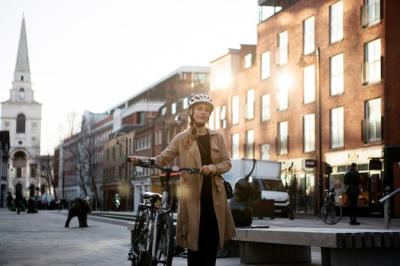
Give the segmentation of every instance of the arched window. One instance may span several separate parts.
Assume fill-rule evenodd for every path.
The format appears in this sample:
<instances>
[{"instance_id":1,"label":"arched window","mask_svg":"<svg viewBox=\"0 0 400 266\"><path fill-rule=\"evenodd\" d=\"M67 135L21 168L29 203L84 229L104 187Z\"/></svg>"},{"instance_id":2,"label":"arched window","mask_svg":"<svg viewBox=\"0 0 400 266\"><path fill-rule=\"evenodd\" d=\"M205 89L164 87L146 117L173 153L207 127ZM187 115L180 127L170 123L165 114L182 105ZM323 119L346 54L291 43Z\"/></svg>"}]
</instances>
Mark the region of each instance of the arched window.
<instances>
[{"instance_id":1,"label":"arched window","mask_svg":"<svg viewBox=\"0 0 400 266\"><path fill-rule=\"evenodd\" d=\"M18 114L17 119L17 127L16 132L19 133L25 133L25 115L23 114Z\"/></svg>"}]
</instances>

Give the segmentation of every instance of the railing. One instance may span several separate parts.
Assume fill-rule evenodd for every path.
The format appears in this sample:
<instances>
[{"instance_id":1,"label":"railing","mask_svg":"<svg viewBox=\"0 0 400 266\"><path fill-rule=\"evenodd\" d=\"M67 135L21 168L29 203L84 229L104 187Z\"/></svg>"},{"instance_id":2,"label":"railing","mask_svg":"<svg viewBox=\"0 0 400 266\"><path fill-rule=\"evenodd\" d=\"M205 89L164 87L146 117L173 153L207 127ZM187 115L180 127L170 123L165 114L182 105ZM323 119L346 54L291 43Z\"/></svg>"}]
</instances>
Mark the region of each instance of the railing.
<instances>
[{"instance_id":1,"label":"railing","mask_svg":"<svg viewBox=\"0 0 400 266\"><path fill-rule=\"evenodd\" d=\"M389 194L379 200L379 201L381 204L384 203L384 223L385 229L389 229L390 223L390 216L389 212L390 204L389 199L390 199L399 193L400 193L400 187Z\"/></svg>"}]
</instances>

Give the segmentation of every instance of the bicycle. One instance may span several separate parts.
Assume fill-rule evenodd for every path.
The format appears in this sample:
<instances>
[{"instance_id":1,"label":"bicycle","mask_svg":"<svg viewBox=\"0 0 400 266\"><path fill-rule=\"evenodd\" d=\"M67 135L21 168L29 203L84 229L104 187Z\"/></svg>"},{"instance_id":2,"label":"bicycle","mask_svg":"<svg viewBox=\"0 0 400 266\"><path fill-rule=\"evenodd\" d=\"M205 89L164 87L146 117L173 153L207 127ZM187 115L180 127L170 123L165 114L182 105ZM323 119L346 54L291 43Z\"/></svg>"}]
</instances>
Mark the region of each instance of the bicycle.
<instances>
[{"instance_id":1,"label":"bicycle","mask_svg":"<svg viewBox=\"0 0 400 266\"><path fill-rule=\"evenodd\" d=\"M128 254L128 260L132 261L132 266L155 266L159 264L170 266L172 265L172 261L174 245L174 236L173 213L169 192L170 192L169 184L171 173L179 173L186 172L190 174L199 173L199 169L195 168L168 168L157 165L154 160L140 160L137 166L148 168L155 168L166 174L165 176L159 175L162 188L162 195L158 193L148 192L143 193L143 198L144 202L139 203L133 231L133 242Z\"/></svg>"},{"instance_id":2,"label":"bicycle","mask_svg":"<svg viewBox=\"0 0 400 266\"><path fill-rule=\"evenodd\" d=\"M324 203L321 209L320 213L320 217L324 223L332 225L338 223L342 218L342 206L338 203L335 200L335 194L334 187L330 189L325 191Z\"/></svg>"}]
</instances>

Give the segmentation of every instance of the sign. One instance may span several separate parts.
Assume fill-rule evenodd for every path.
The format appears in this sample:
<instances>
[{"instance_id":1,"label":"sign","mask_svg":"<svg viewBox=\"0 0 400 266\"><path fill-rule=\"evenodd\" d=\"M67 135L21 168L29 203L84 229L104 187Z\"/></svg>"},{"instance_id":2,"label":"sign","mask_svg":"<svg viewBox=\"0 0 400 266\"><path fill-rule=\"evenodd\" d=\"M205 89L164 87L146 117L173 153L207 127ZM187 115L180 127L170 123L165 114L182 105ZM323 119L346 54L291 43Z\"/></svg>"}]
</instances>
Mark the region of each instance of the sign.
<instances>
[{"instance_id":1,"label":"sign","mask_svg":"<svg viewBox=\"0 0 400 266\"><path fill-rule=\"evenodd\" d=\"M382 170L382 163L380 159L378 158L372 158L369 162L369 170Z\"/></svg>"},{"instance_id":2,"label":"sign","mask_svg":"<svg viewBox=\"0 0 400 266\"><path fill-rule=\"evenodd\" d=\"M306 159L305 162L305 167L308 168L313 168L317 166L317 161L312 159Z\"/></svg>"}]
</instances>

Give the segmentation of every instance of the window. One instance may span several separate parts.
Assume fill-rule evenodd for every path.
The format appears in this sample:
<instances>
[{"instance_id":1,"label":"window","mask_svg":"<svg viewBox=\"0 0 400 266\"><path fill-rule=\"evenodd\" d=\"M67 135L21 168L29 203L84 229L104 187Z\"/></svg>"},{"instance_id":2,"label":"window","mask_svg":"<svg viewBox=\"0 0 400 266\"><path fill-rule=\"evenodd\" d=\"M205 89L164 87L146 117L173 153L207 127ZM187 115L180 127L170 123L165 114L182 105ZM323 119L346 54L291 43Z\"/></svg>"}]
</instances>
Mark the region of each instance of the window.
<instances>
[{"instance_id":1,"label":"window","mask_svg":"<svg viewBox=\"0 0 400 266\"><path fill-rule=\"evenodd\" d=\"M251 89L247 91L246 104L246 118L249 119L253 119L254 117L254 111L255 105L254 100L255 102L254 95L254 89Z\"/></svg>"},{"instance_id":2,"label":"window","mask_svg":"<svg viewBox=\"0 0 400 266\"><path fill-rule=\"evenodd\" d=\"M183 98L182 104L182 108L185 109L187 109L189 106L189 101L188 97L184 97L186 98Z\"/></svg>"},{"instance_id":3,"label":"window","mask_svg":"<svg viewBox=\"0 0 400 266\"><path fill-rule=\"evenodd\" d=\"M215 120L214 129L216 130L220 128L220 107L218 106L217 105L214 109Z\"/></svg>"},{"instance_id":4,"label":"window","mask_svg":"<svg viewBox=\"0 0 400 266\"><path fill-rule=\"evenodd\" d=\"M330 60L330 91L331 95L338 95L343 93L344 91L344 75L343 70L344 72L343 61L343 54L339 54L335 56L333 56Z\"/></svg>"},{"instance_id":5,"label":"window","mask_svg":"<svg viewBox=\"0 0 400 266\"><path fill-rule=\"evenodd\" d=\"M268 50L261 55L261 79L266 79L271 76L270 75L271 70L270 67L270 53Z\"/></svg>"},{"instance_id":6,"label":"window","mask_svg":"<svg viewBox=\"0 0 400 266\"><path fill-rule=\"evenodd\" d=\"M311 65L304 68L303 73L304 97L303 99L305 104L316 101L315 100L315 80L316 76L315 71L315 65Z\"/></svg>"},{"instance_id":7,"label":"window","mask_svg":"<svg viewBox=\"0 0 400 266\"><path fill-rule=\"evenodd\" d=\"M270 160L270 144L262 144L261 147L261 160Z\"/></svg>"},{"instance_id":8,"label":"window","mask_svg":"<svg viewBox=\"0 0 400 266\"><path fill-rule=\"evenodd\" d=\"M362 24L365 28L369 26L374 25L381 20L381 1L379 0L364 0L364 4L362 8Z\"/></svg>"},{"instance_id":9,"label":"window","mask_svg":"<svg viewBox=\"0 0 400 266\"><path fill-rule=\"evenodd\" d=\"M308 152L315 151L315 114L308 114L304 116L303 120L304 126L303 130L304 130L303 134L304 144L304 152Z\"/></svg>"},{"instance_id":10,"label":"window","mask_svg":"<svg viewBox=\"0 0 400 266\"><path fill-rule=\"evenodd\" d=\"M277 148L279 156L280 155L284 155L288 154L288 123L287 121L283 121L278 123L278 143Z\"/></svg>"},{"instance_id":11,"label":"window","mask_svg":"<svg viewBox=\"0 0 400 266\"><path fill-rule=\"evenodd\" d=\"M239 97L240 96L236 95L232 97L232 107L231 111L232 115L232 124L234 125L239 123L240 113Z\"/></svg>"},{"instance_id":12,"label":"window","mask_svg":"<svg viewBox=\"0 0 400 266\"><path fill-rule=\"evenodd\" d=\"M287 31L285 31L278 34L278 48L277 65L285 65L288 61L288 35Z\"/></svg>"},{"instance_id":13,"label":"window","mask_svg":"<svg viewBox=\"0 0 400 266\"><path fill-rule=\"evenodd\" d=\"M171 113L172 115L175 114L177 109L176 110L177 106L176 102L175 102L171 104Z\"/></svg>"},{"instance_id":14,"label":"window","mask_svg":"<svg viewBox=\"0 0 400 266\"><path fill-rule=\"evenodd\" d=\"M289 95L288 94L288 87L286 86L279 86L278 89L276 96L277 98L277 110L280 111L286 110L288 107L288 99Z\"/></svg>"},{"instance_id":15,"label":"window","mask_svg":"<svg viewBox=\"0 0 400 266\"><path fill-rule=\"evenodd\" d=\"M304 19L303 26L304 33L303 40L304 46L303 51L305 55L309 54L315 51L315 17L313 16L309 18L305 20Z\"/></svg>"},{"instance_id":16,"label":"window","mask_svg":"<svg viewBox=\"0 0 400 266\"><path fill-rule=\"evenodd\" d=\"M214 126L214 121L215 117L214 113L215 115L215 109L210 115L208 123L209 128L214 130L215 129Z\"/></svg>"},{"instance_id":17,"label":"window","mask_svg":"<svg viewBox=\"0 0 400 266\"><path fill-rule=\"evenodd\" d=\"M250 53L248 54L244 57L244 68L246 69L251 67L252 65L252 54Z\"/></svg>"},{"instance_id":18,"label":"window","mask_svg":"<svg viewBox=\"0 0 400 266\"><path fill-rule=\"evenodd\" d=\"M330 6L330 43L334 43L339 41L343 39L343 3L341 0Z\"/></svg>"},{"instance_id":19,"label":"window","mask_svg":"<svg viewBox=\"0 0 400 266\"><path fill-rule=\"evenodd\" d=\"M270 95L268 94L262 96L262 102L261 119L262 121L266 121L270 119L271 116L270 111Z\"/></svg>"},{"instance_id":20,"label":"window","mask_svg":"<svg viewBox=\"0 0 400 266\"><path fill-rule=\"evenodd\" d=\"M246 133L246 158L254 158L254 130L247 130Z\"/></svg>"},{"instance_id":21,"label":"window","mask_svg":"<svg viewBox=\"0 0 400 266\"><path fill-rule=\"evenodd\" d=\"M17 126L16 133L25 133L25 115L23 114L18 114L17 117Z\"/></svg>"},{"instance_id":22,"label":"window","mask_svg":"<svg viewBox=\"0 0 400 266\"><path fill-rule=\"evenodd\" d=\"M165 106L161 108L161 115L164 116L165 115L167 111L167 107Z\"/></svg>"},{"instance_id":23,"label":"window","mask_svg":"<svg viewBox=\"0 0 400 266\"><path fill-rule=\"evenodd\" d=\"M37 175L37 164L30 164L30 170L31 178L35 178Z\"/></svg>"},{"instance_id":24,"label":"window","mask_svg":"<svg viewBox=\"0 0 400 266\"><path fill-rule=\"evenodd\" d=\"M236 159L240 157L239 152L239 133L234 133L236 134L232 134L232 144L231 148L232 158L233 159L237 158Z\"/></svg>"},{"instance_id":25,"label":"window","mask_svg":"<svg viewBox=\"0 0 400 266\"><path fill-rule=\"evenodd\" d=\"M221 108L220 113L221 126L222 128L226 128L227 127L226 112L226 107L224 104Z\"/></svg>"},{"instance_id":26,"label":"window","mask_svg":"<svg viewBox=\"0 0 400 266\"><path fill-rule=\"evenodd\" d=\"M343 107L339 107L337 108L333 108L330 113L331 125L330 133L331 137L331 148L339 148L344 146L344 109Z\"/></svg>"},{"instance_id":27,"label":"window","mask_svg":"<svg viewBox=\"0 0 400 266\"><path fill-rule=\"evenodd\" d=\"M364 49L364 56L363 77L364 75L363 80L364 84L372 83L381 81L381 39L376 39L376 40L366 43Z\"/></svg>"},{"instance_id":28,"label":"window","mask_svg":"<svg viewBox=\"0 0 400 266\"><path fill-rule=\"evenodd\" d=\"M366 138L366 142L370 142L374 141L381 140L381 98L377 98L375 99L369 100L365 102L365 119L363 128L364 130L364 135Z\"/></svg>"},{"instance_id":29,"label":"window","mask_svg":"<svg viewBox=\"0 0 400 266\"><path fill-rule=\"evenodd\" d=\"M16 170L16 176L17 178L21 178L22 176L22 168L21 167L17 167Z\"/></svg>"}]
</instances>

